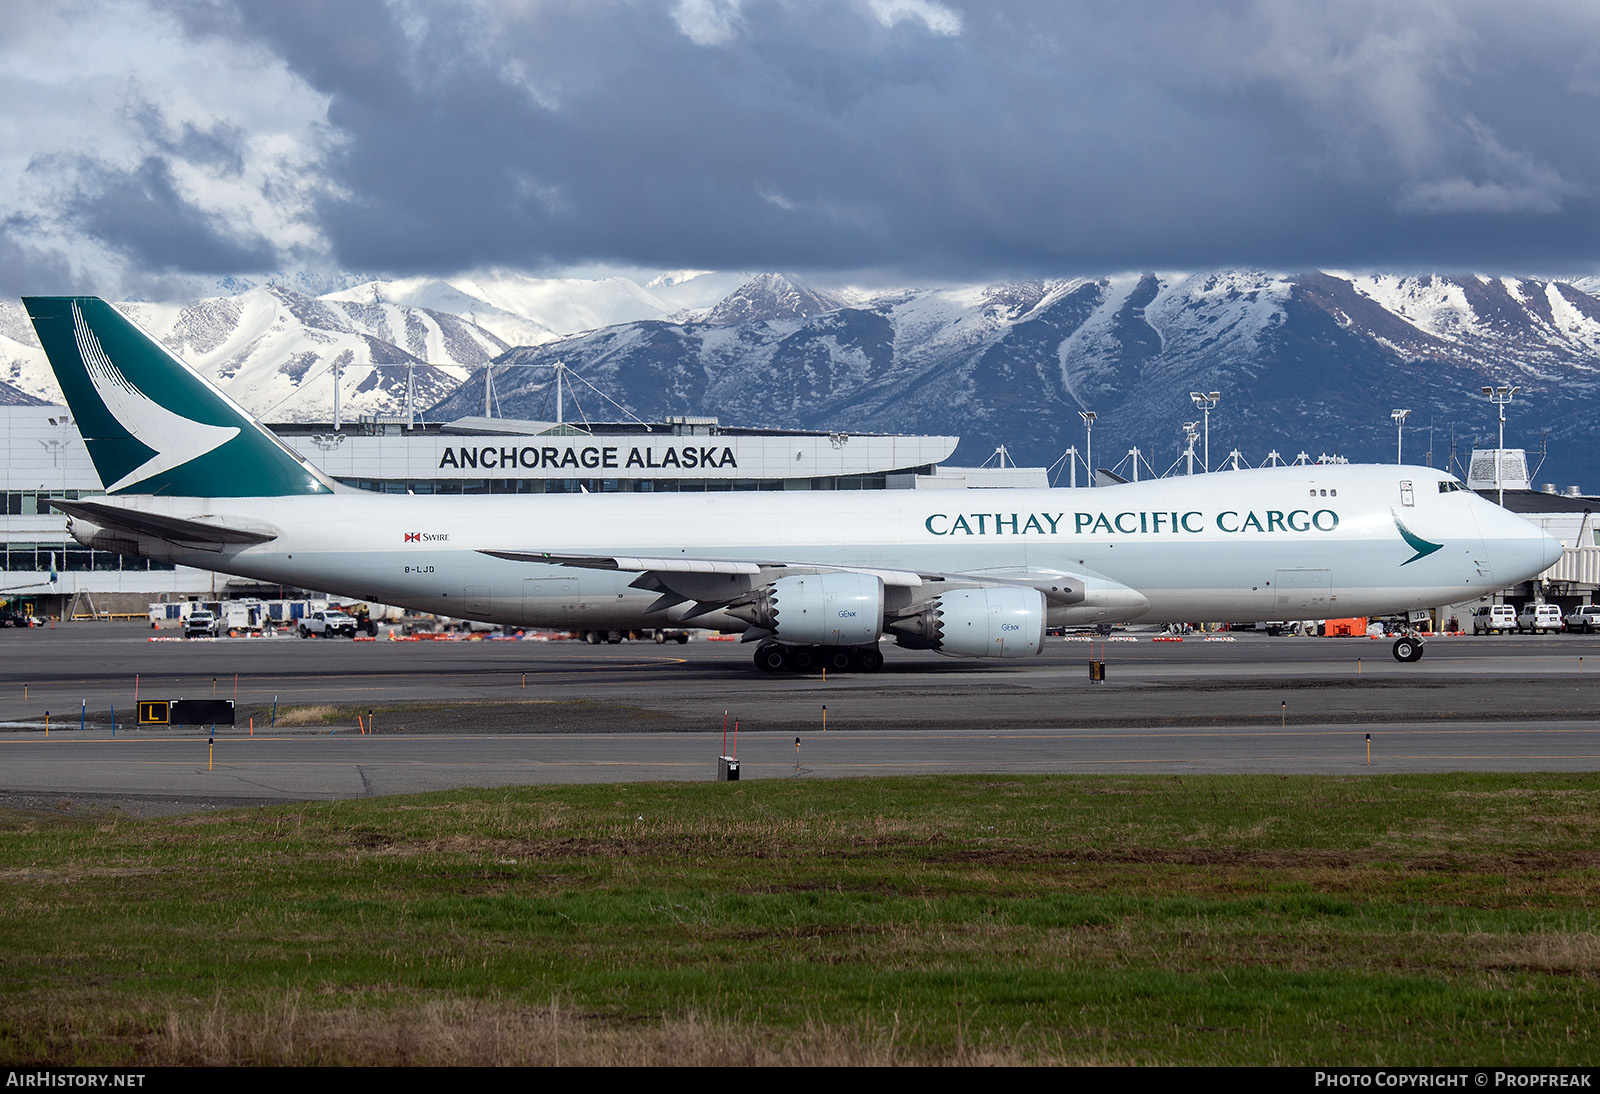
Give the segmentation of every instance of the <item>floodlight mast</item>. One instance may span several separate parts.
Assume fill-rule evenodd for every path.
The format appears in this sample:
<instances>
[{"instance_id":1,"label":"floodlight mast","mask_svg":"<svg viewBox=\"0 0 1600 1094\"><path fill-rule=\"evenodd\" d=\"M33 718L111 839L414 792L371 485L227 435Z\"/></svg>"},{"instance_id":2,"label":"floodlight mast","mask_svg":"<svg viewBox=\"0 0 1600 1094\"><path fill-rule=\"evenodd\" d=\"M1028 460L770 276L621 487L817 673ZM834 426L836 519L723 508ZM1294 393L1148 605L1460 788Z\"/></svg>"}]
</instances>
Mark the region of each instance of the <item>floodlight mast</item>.
<instances>
[{"instance_id":1,"label":"floodlight mast","mask_svg":"<svg viewBox=\"0 0 1600 1094\"><path fill-rule=\"evenodd\" d=\"M1396 408L1390 414L1397 427L1397 465L1402 464L1403 424L1406 418L1411 412L1410 408L1402 409Z\"/></svg>"},{"instance_id":2,"label":"floodlight mast","mask_svg":"<svg viewBox=\"0 0 1600 1094\"><path fill-rule=\"evenodd\" d=\"M1499 408L1499 430L1498 445L1495 456L1498 503L1503 506L1504 496L1502 473L1502 454L1504 446L1505 407L1521 388L1517 386L1498 385L1481 387L1481 393Z\"/></svg>"},{"instance_id":3,"label":"floodlight mast","mask_svg":"<svg viewBox=\"0 0 1600 1094\"><path fill-rule=\"evenodd\" d=\"M1088 486L1092 488L1095 484L1095 475L1092 460L1092 427L1097 418L1096 412L1090 411L1080 411L1079 414L1084 423L1086 432L1086 442L1085 461L1088 474Z\"/></svg>"},{"instance_id":4,"label":"floodlight mast","mask_svg":"<svg viewBox=\"0 0 1600 1094\"><path fill-rule=\"evenodd\" d=\"M1215 409L1220 399L1220 392L1213 391L1208 393L1196 392L1191 392L1190 397L1196 406L1203 411L1204 443L1204 450L1203 469L1209 473L1209 414L1211 410Z\"/></svg>"}]
</instances>

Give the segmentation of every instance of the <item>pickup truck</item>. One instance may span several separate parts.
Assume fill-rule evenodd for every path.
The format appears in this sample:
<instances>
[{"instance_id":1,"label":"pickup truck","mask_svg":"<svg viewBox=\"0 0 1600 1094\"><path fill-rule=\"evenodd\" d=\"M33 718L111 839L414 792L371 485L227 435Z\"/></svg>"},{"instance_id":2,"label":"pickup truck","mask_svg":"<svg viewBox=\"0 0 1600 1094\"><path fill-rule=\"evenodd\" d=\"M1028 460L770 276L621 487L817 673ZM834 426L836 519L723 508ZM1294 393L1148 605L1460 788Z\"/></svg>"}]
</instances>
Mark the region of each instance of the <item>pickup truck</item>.
<instances>
[{"instance_id":1,"label":"pickup truck","mask_svg":"<svg viewBox=\"0 0 1600 1094\"><path fill-rule=\"evenodd\" d=\"M185 619L183 631L185 638L204 637L217 637L219 633L219 627L217 619L214 613L208 610L195 610Z\"/></svg>"},{"instance_id":2,"label":"pickup truck","mask_svg":"<svg viewBox=\"0 0 1600 1094\"><path fill-rule=\"evenodd\" d=\"M326 610L314 612L303 618L298 628L298 633L301 638L318 637L326 638L338 636L355 638L357 624L354 617L342 611Z\"/></svg>"},{"instance_id":3,"label":"pickup truck","mask_svg":"<svg viewBox=\"0 0 1600 1094\"><path fill-rule=\"evenodd\" d=\"M1589 604L1577 607L1565 617L1564 630L1568 633L1594 633L1600 629L1600 606Z\"/></svg>"}]
</instances>

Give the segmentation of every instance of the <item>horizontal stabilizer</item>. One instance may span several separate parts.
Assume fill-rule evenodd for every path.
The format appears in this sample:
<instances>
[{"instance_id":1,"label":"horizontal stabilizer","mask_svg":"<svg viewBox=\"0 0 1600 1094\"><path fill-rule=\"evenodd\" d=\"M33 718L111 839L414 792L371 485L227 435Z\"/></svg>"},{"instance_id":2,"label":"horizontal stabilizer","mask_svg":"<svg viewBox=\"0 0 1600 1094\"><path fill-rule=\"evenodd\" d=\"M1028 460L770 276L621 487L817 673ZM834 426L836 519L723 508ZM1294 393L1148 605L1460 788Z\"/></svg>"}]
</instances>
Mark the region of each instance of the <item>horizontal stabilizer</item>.
<instances>
[{"instance_id":1,"label":"horizontal stabilizer","mask_svg":"<svg viewBox=\"0 0 1600 1094\"><path fill-rule=\"evenodd\" d=\"M224 524L162 515L89 501L67 501L49 498L49 505L72 516L120 532L185 543L232 544L257 544L277 539L277 532L230 523Z\"/></svg>"}]
</instances>

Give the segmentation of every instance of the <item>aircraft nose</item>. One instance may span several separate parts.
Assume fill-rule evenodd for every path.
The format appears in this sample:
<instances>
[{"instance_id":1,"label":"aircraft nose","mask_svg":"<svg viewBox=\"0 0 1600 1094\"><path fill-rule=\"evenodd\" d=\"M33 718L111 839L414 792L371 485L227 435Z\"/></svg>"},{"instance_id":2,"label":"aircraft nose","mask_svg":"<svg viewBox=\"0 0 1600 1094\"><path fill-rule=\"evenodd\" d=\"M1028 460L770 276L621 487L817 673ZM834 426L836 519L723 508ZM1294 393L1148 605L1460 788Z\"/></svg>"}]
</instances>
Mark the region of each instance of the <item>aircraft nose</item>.
<instances>
[{"instance_id":1,"label":"aircraft nose","mask_svg":"<svg viewBox=\"0 0 1600 1094\"><path fill-rule=\"evenodd\" d=\"M1529 520L1500 508L1490 502L1479 510L1479 521L1485 548L1493 559L1493 571L1496 579L1514 583L1537 576L1562 558L1563 547L1560 540Z\"/></svg>"},{"instance_id":2,"label":"aircraft nose","mask_svg":"<svg viewBox=\"0 0 1600 1094\"><path fill-rule=\"evenodd\" d=\"M1543 558L1543 564L1541 570L1549 568L1561 559L1563 554L1563 547L1559 539L1541 530Z\"/></svg>"},{"instance_id":3,"label":"aircraft nose","mask_svg":"<svg viewBox=\"0 0 1600 1094\"><path fill-rule=\"evenodd\" d=\"M1559 539L1529 522L1524 522L1522 534L1508 544L1520 581L1535 577L1562 559L1563 547ZM1500 575L1498 566L1495 571Z\"/></svg>"}]
</instances>

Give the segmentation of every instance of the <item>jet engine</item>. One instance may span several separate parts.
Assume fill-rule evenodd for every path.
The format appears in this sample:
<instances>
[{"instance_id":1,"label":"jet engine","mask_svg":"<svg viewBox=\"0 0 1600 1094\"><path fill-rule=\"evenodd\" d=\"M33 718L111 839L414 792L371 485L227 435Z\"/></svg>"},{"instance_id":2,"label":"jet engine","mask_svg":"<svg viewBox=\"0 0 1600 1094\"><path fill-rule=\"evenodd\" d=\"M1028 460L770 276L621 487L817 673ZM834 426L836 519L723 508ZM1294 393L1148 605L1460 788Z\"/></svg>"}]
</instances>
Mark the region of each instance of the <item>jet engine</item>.
<instances>
[{"instance_id":1,"label":"jet engine","mask_svg":"<svg viewBox=\"0 0 1600 1094\"><path fill-rule=\"evenodd\" d=\"M972 657L1019 657L1035 655L1042 651L1045 628L1045 598L1037 589L1009 586L953 590L928 601L917 614L897 619L889 625L899 644L908 648L931 649L950 654Z\"/></svg>"},{"instance_id":2,"label":"jet engine","mask_svg":"<svg viewBox=\"0 0 1600 1094\"><path fill-rule=\"evenodd\" d=\"M747 602L728 605L726 612L786 644L857 645L875 643L882 629L884 586L881 577L857 572L830 572L782 578L755 592Z\"/></svg>"}]
</instances>

